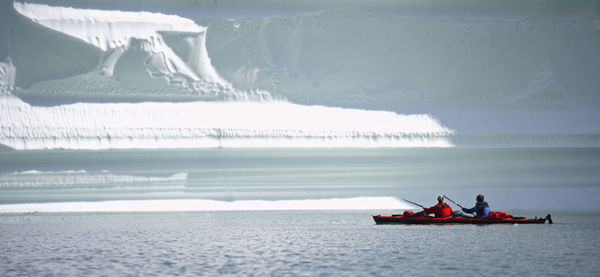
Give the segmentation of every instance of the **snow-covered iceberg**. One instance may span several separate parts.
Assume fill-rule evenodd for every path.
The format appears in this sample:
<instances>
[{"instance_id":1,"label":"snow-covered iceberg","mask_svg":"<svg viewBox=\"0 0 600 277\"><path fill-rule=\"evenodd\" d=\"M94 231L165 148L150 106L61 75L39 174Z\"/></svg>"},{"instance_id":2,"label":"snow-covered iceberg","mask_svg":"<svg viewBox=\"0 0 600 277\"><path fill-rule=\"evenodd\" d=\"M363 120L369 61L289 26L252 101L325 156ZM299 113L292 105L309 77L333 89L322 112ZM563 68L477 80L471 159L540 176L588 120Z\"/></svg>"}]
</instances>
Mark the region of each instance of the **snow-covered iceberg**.
<instances>
[{"instance_id":1,"label":"snow-covered iceberg","mask_svg":"<svg viewBox=\"0 0 600 277\"><path fill-rule=\"evenodd\" d=\"M157 13L110 10L81 9L15 2L13 11L6 12L9 24L20 25L21 33L7 32L8 40L18 41L28 35L28 42L32 42L38 37L48 36L54 39L44 44L30 45L32 52L41 52L40 56L24 57L29 53L20 53L16 50L9 51L9 56L17 56L20 62L36 63L41 73L29 77L31 69L16 65L18 77L17 84L25 87L15 94L34 103L51 103L85 101L103 102L110 101L170 101L252 99L270 99L270 94L263 91L243 91L234 89L230 83L222 79L212 66L205 47L206 27L195 24L192 20L173 15ZM56 64L66 67L63 78L56 78ZM44 58L50 55L57 59L65 59L67 63L49 61ZM45 53L47 47L58 49L53 53ZM69 58L78 61L75 65L68 64ZM71 51L59 51L68 46ZM72 68L80 64L87 65Z\"/></svg>"},{"instance_id":2,"label":"snow-covered iceberg","mask_svg":"<svg viewBox=\"0 0 600 277\"><path fill-rule=\"evenodd\" d=\"M402 115L391 112L292 104L263 90L255 89L243 90L237 89L219 75L212 65L206 49L206 28L182 17L157 13L87 9L81 9L15 2L13 11L5 11L10 24L22 24L30 39L46 34L55 39L48 44L57 49L64 45L70 46L74 51L52 53L60 57L71 57L89 64L97 63L96 67L74 66L68 63L60 75L69 75L63 78L55 78L52 62L45 60L36 60L10 48L3 50L20 61L14 67L9 59L2 68L7 84L21 86L14 94L28 102L9 95L0 98L0 143L16 149L52 149L57 148L80 149L134 148L241 147L451 147L448 137L453 131L441 125L435 118L425 114ZM21 65L29 58L39 63L40 73L30 77L27 67L21 71ZM8 39L18 40L23 35L7 32ZM17 75L16 83L8 77ZM140 103L105 103L114 101ZM46 45L30 46L45 49ZM68 103L81 101L99 103Z\"/></svg>"},{"instance_id":3,"label":"snow-covered iceberg","mask_svg":"<svg viewBox=\"0 0 600 277\"><path fill-rule=\"evenodd\" d=\"M578 1L574 4L557 1L487 1L453 0L442 3L391 1L386 3L322 1L314 4L296 0L284 6L265 0L250 4L241 2L177 1L166 4L159 1L63 1L60 7L51 1L39 0L35 3L2 1L0 5L0 84L2 113L0 143L18 149L65 148L137 148L243 146L278 147L319 146L398 147L472 145L501 146L600 146L598 73L600 62L599 9L596 1Z\"/></svg>"}]
</instances>

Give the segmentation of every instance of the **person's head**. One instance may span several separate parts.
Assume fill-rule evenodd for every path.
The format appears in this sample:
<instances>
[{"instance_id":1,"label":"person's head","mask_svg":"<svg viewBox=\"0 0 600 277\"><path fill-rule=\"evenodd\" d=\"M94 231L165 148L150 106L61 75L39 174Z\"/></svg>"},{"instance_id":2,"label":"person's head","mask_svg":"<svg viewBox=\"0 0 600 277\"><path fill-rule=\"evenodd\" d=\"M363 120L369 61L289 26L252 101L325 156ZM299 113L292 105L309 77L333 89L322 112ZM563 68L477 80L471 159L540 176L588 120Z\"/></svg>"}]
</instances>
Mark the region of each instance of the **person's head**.
<instances>
[{"instance_id":1,"label":"person's head","mask_svg":"<svg viewBox=\"0 0 600 277\"><path fill-rule=\"evenodd\" d=\"M442 195L440 195L437 197L438 203L442 203L444 199L444 196Z\"/></svg>"},{"instance_id":2,"label":"person's head","mask_svg":"<svg viewBox=\"0 0 600 277\"><path fill-rule=\"evenodd\" d=\"M480 194L478 196L477 194L476 201L479 202L480 202L484 201L484 195Z\"/></svg>"}]
</instances>

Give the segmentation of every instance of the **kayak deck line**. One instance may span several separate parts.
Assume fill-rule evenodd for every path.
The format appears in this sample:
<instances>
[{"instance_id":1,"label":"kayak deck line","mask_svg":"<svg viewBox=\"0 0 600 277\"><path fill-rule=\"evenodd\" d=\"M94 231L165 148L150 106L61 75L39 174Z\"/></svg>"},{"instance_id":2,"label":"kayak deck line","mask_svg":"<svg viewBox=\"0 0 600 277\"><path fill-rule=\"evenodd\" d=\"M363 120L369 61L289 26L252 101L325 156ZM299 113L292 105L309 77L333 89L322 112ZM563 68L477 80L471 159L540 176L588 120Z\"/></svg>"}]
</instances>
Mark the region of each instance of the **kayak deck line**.
<instances>
[{"instance_id":1,"label":"kayak deck line","mask_svg":"<svg viewBox=\"0 0 600 277\"><path fill-rule=\"evenodd\" d=\"M550 213L546 217L534 218L514 217L497 219L464 217L463 216L457 217L444 217L440 218L424 216L408 217L401 215L393 215L389 216L373 215L372 216L376 224L544 224L547 220L549 224L553 224L553 223Z\"/></svg>"}]
</instances>

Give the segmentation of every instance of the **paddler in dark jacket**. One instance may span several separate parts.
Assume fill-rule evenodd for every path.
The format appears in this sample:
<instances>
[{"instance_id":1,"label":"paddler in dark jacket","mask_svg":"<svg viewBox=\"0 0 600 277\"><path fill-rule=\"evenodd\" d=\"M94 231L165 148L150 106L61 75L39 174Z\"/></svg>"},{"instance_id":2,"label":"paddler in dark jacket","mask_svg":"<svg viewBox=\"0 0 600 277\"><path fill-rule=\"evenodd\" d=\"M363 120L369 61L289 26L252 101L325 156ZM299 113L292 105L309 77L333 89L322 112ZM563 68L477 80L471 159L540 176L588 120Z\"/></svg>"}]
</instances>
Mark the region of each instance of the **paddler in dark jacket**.
<instances>
[{"instance_id":1,"label":"paddler in dark jacket","mask_svg":"<svg viewBox=\"0 0 600 277\"><path fill-rule=\"evenodd\" d=\"M458 205L461 207L462 211L468 213L472 213L476 212L476 217L479 218L484 218L488 217L489 211L490 211L488 203L484 200L484 195L480 194L476 196L476 205L472 208L469 209L465 208L461 205Z\"/></svg>"},{"instance_id":2,"label":"paddler in dark jacket","mask_svg":"<svg viewBox=\"0 0 600 277\"><path fill-rule=\"evenodd\" d=\"M425 214L435 214L435 217L446 217L452 215L452 210L450 206L443 202L445 196L441 195L437 197L438 203L438 204L429 208L427 208L423 206L421 206L424 210Z\"/></svg>"}]
</instances>

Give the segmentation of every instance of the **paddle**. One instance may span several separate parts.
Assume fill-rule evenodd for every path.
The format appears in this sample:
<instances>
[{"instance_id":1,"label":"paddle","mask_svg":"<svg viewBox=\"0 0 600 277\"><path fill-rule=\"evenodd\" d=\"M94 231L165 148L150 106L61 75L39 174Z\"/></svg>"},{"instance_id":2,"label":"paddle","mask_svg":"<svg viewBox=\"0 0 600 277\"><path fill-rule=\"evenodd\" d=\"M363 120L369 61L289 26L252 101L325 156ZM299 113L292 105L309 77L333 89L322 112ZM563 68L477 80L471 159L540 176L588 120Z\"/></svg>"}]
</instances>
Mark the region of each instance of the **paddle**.
<instances>
[{"instance_id":1,"label":"paddle","mask_svg":"<svg viewBox=\"0 0 600 277\"><path fill-rule=\"evenodd\" d=\"M458 206L459 206L462 210L463 206L457 203L451 199L449 198L445 195L443 195L445 199L449 200L450 201ZM471 214L473 214L472 212Z\"/></svg>"},{"instance_id":2,"label":"paddle","mask_svg":"<svg viewBox=\"0 0 600 277\"><path fill-rule=\"evenodd\" d=\"M417 203L404 199L401 200L405 200L403 201L407 202L414 205L418 206L422 208L424 208L423 206ZM392 216L402 216L402 214L392 214Z\"/></svg>"},{"instance_id":3,"label":"paddle","mask_svg":"<svg viewBox=\"0 0 600 277\"><path fill-rule=\"evenodd\" d=\"M414 202L404 199L403 199L404 201L417 206L423 208L424 206Z\"/></svg>"},{"instance_id":4,"label":"paddle","mask_svg":"<svg viewBox=\"0 0 600 277\"><path fill-rule=\"evenodd\" d=\"M446 199L453 203L462 208L463 206L454 201L445 195L443 195L445 199Z\"/></svg>"}]
</instances>

